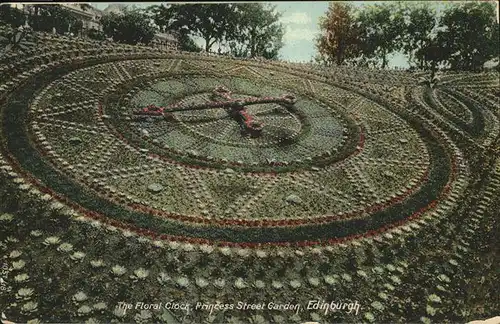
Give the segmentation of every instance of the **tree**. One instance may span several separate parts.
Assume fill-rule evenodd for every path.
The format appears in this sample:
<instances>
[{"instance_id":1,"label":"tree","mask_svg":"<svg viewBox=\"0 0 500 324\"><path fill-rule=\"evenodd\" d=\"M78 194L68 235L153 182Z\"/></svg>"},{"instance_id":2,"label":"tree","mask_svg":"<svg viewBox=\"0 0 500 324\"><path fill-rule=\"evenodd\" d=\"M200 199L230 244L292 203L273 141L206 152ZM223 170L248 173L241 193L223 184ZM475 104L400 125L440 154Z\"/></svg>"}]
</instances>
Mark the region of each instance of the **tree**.
<instances>
[{"instance_id":1,"label":"tree","mask_svg":"<svg viewBox=\"0 0 500 324\"><path fill-rule=\"evenodd\" d=\"M28 24L36 31L48 31L52 29L51 27L47 26L49 24L42 24L40 20L41 20L41 12L44 12L43 7L44 9L44 5L32 4L34 5L29 5L28 10ZM45 26L45 29L42 29L41 26Z\"/></svg>"},{"instance_id":2,"label":"tree","mask_svg":"<svg viewBox=\"0 0 500 324\"><path fill-rule=\"evenodd\" d=\"M34 30L39 31L50 32L54 29L59 34L64 34L70 31L71 27L76 26L72 28L78 32L78 26L82 25L80 21L67 10L58 4L40 4L31 6L34 13L29 19L30 23Z\"/></svg>"},{"instance_id":3,"label":"tree","mask_svg":"<svg viewBox=\"0 0 500 324\"><path fill-rule=\"evenodd\" d=\"M54 28L58 34L65 34L70 30L70 26L76 24L77 20L74 16L69 13L69 11L63 8L57 4L51 4L44 7L48 14L48 21L50 21L50 25Z\"/></svg>"},{"instance_id":4,"label":"tree","mask_svg":"<svg viewBox=\"0 0 500 324\"><path fill-rule=\"evenodd\" d=\"M410 63L415 64L418 68L422 69L426 68L428 62L425 53L431 45L433 37L435 37L437 28L439 24L439 20L433 7L427 2L405 2L399 9L404 21L403 29L402 45L403 53L408 55Z\"/></svg>"},{"instance_id":5,"label":"tree","mask_svg":"<svg viewBox=\"0 0 500 324\"><path fill-rule=\"evenodd\" d=\"M78 5L80 6L80 10L81 9L84 11L91 10L93 8L90 4L86 3L82 3Z\"/></svg>"},{"instance_id":6,"label":"tree","mask_svg":"<svg viewBox=\"0 0 500 324\"><path fill-rule=\"evenodd\" d=\"M482 68L485 62L499 55L498 23L496 20L496 12L494 4L486 2L467 2L461 4L448 7L443 14L442 21L443 30L439 32L437 37L442 46L450 55L448 59L451 69L460 70L477 70Z\"/></svg>"},{"instance_id":7,"label":"tree","mask_svg":"<svg viewBox=\"0 0 500 324\"><path fill-rule=\"evenodd\" d=\"M235 4L225 3L203 4L174 4L166 6L155 6L149 11L153 12L155 22L164 30L173 30L185 35L189 35L201 37L205 42L205 51L209 52L215 43L234 38L234 33L236 21L235 16Z\"/></svg>"},{"instance_id":8,"label":"tree","mask_svg":"<svg viewBox=\"0 0 500 324\"><path fill-rule=\"evenodd\" d=\"M32 26L35 31L52 32L54 25L54 20L51 14L50 7L55 5L35 4L30 7L33 12L29 19L29 25Z\"/></svg>"},{"instance_id":9,"label":"tree","mask_svg":"<svg viewBox=\"0 0 500 324\"><path fill-rule=\"evenodd\" d=\"M121 14L109 13L101 17L101 22L104 34L108 37L111 37L115 41L128 44L135 45L139 43L147 44L151 42L154 37L156 31L146 12L140 9L133 8L131 9L127 9Z\"/></svg>"},{"instance_id":10,"label":"tree","mask_svg":"<svg viewBox=\"0 0 500 324\"><path fill-rule=\"evenodd\" d=\"M83 29L83 22L80 20L75 20L69 27L69 31L75 35L79 35Z\"/></svg>"},{"instance_id":11,"label":"tree","mask_svg":"<svg viewBox=\"0 0 500 324\"><path fill-rule=\"evenodd\" d=\"M179 32L178 35L177 39L178 43L178 49L182 51L193 52L201 52L203 49L195 43L193 39L190 37L188 33L184 32Z\"/></svg>"},{"instance_id":12,"label":"tree","mask_svg":"<svg viewBox=\"0 0 500 324\"><path fill-rule=\"evenodd\" d=\"M282 39L284 34L283 26L279 21L281 14L275 11L275 7L267 6L261 3L241 3L236 4L234 22L230 24L235 26L234 33L231 34L232 38L229 42L230 51L234 56L241 57L263 57L267 59L277 59L279 52L283 45Z\"/></svg>"},{"instance_id":13,"label":"tree","mask_svg":"<svg viewBox=\"0 0 500 324\"><path fill-rule=\"evenodd\" d=\"M218 4L179 4L155 6L150 7L149 10L156 24L164 31L174 31L180 34L179 41L181 49L183 46L193 49L198 48L189 36L201 37L205 43L204 48L208 53L217 42L221 46L224 42L229 46L229 50L233 55L254 57L261 56L268 58L277 58L279 50L282 46L283 28L279 21L280 15L274 12L274 7L266 7L260 3L253 3L235 4L222 3Z\"/></svg>"},{"instance_id":14,"label":"tree","mask_svg":"<svg viewBox=\"0 0 500 324\"><path fill-rule=\"evenodd\" d=\"M92 39L102 41L106 39L105 33L101 31L94 28L91 29L87 31L87 36Z\"/></svg>"},{"instance_id":15,"label":"tree","mask_svg":"<svg viewBox=\"0 0 500 324\"><path fill-rule=\"evenodd\" d=\"M71 31L71 27L74 26L78 27L80 25L78 22L79 20L74 17L69 11L63 8L59 5L51 5L50 9L52 20L57 33L62 34L66 33Z\"/></svg>"},{"instance_id":16,"label":"tree","mask_svg":"<svg viewBox=\"0 0 500 324\"><path fill-rule=\"evenodd\" d=\"M365 6L360 10L357 20L357 28L359 28L360 54L366 61L374 58L381 62L381 68L386 68L388 63L388 55L401 49L402 45L402 36L401 27L404 26L404 19L399 8L400 3L384 3Z\"/></svg>"},{"instance_id":17,"label":"tree","mask_svg":"<svg viewBox=\"0 0 500 324\"><path fill-rule=\"evenodd\" d=\"M437 39L433 39L422 48L420 49L418 55L422 56L424 61L430 63L426 65L426 69L430 69L431 72L429 80L429 84L433 84L435 80L434 80L437 69L440 62L446 61L450 53L444 49L443 49L441 44L439 44Z\"/></svg>"},{"instance_id":18,"label":"tree","mask_svg":"<svg viewBox=\"0 0 500 324\"><path fill-rule=\"evenodd\" d=\"M17 8L12 7L8 4L0 4L0 21L5 23L9 25L14 28L18 28L24 24L26 19L22 11Z\"/></svg>"},{"instance_id":19,"label":"tree","mask_svg":"<svg viewBox=\"0 0 500 324\"><path fill-rule=\"evenodd\" d=\"M154 5L147 8L146 11L149 16L155 23L159 28L161 32L168 32L176 34L177 39L178 43L178 49L182 51L195 52L201 52L202 48L196 44L190 35L190 32L188 28L183 28L176 22L177 12L176 14L177 7L172 8L172 5Z\"/></svg>"},{"instance_id":20,"label":"tree","mask_svg":"<svg viewBox=\"0 0 500 324\"><path fill-rule=\"evenodd\" d=\"M229 53L235 57L241 58L244 57L249 57L249 51L248 47L244 44L240 43L236 41L232 41L228 44L229 46Z\"/></svg>"},{"instance_id":21,"label":"tree","mask_svg":"<svg viewBox=\"0 0 500 324\"><path fill-rule=\"evenodd\" d=\"M173 10L171 5L160 4L162 5L152 5L146 8L145 12L154 22L159 28L161 32L165 32L167 30L173 30L174 28L173 24L175 20L174 14L174 10Z\"/></svg>"},{"instance_id":22,"label":"tree","mask_svg":"<svg viewBox=\"0 0 500 324\"><path fill-rule=\"evenodd\" d=\"M318 55L317 60L327 65L331 65L334 61L338 65L343 64L346 59L352 58L357 55L358 43L357 36L358 32L352 6L351 4L340 2L331 2L325 17L320 17L320 21L319 26L323 34L316 39L316 47L318 51Z\"/></svg>"}]
</instances>

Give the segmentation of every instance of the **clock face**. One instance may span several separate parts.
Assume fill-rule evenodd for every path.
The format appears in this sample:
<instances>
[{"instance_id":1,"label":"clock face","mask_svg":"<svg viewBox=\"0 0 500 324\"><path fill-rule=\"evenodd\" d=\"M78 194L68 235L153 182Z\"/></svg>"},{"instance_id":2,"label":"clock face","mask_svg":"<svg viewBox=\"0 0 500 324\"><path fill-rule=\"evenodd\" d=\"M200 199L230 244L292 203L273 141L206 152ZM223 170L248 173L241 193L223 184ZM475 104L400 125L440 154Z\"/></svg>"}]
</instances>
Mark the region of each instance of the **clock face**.
<instances>
[{"instance_id":1,"label":"clock face","mask_svg":"<svg viewBox=\"0 0 500 324\"><path fill-rule=\"evenodd\" d=\"M125 94L131 99L104 106L108 118L105 123L139 147L147 147L162 156L174 159L187 157L195 164L201 164L220 169L225 164L240 169L273 171L273 166L288 166L288 169L306 168L305 162L322 157L335 155L338 150L353 150L353 140L348 148L345 144L348 133L346 117L333 107L320 103L304 95L299 95L293 109L287 108L278 100L291 91L287 89L281 89L254 79L235 77L226 80L216 76L188 75L176 75L153 80L149 83ZM197 110L192 108L205 104L209 105L221 101L213 96L214 89L221 86L232 92L223 102L239 101L245 104L246 118L259 122L264 127L258 136L249 136L243 132L242 123L224 107ZM175 106L177 110L169 117L149 115L139 119L134 113L142 111L147 104L157 107ZM255 101L267 97L269 102ZM355 127L352 136L359 135Z\"/></svg>"},{"instance_id":2,"label":"clock face","mask_svg":"<svg viewBox=\"0 0 500 324\"><path fill-rule=\"evenodd\" d=\"M355 89L335 85L325 79L283 69L278 66L176 56L164 59L119 61L90 66L62 74L38 93L27 111L27 126L12 122L13 133L24 134L14 145L26 145L25 155L16 157L45 187L62 196L68 204L104 220L161 235L233 242L288 242L336 239L382 229L404 219L411 217L433 202L448 182L451 170L445 149L434 140L435 135L424 129L418 129L398 112L357 93ZM252 120L263 127L256 136L250 136L244 129ZM295 96L294 104L283 103L285 96ZM228 92L221 97L213 94L221 89Z\"/></svg>"}]
</instances>

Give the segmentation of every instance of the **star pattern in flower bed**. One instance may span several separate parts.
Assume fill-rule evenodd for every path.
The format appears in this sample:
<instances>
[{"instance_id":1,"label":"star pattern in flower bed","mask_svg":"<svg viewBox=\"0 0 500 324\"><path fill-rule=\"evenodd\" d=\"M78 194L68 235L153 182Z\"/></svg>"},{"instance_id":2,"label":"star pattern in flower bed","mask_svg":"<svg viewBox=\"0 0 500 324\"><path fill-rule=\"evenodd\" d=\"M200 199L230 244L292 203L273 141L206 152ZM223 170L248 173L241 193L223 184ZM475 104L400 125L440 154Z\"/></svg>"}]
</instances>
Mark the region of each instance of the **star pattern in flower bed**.
<instances>
[{"instance_id":1,"label":"star pattern in flower bed","mask_svg":"<svg viewBox=\"0 0 500 324\"><path fill-rule=\"evenodd\" d=\"M22 122L6 113L8 147L26 145L35 156L28 167L27 152L13 156L50 191L84 214L160 235L221 241L248 242L319 240L326 241L382 230L419 215L447 195L456 176L452 167L455 153L429 125L420 125L408 116L343 87L338 87L318 77L299 75L270 66L244 66L229 61L224 68L209 61L173 58L173 59L123 61L93 65L62 74L42 88L26 112L29 141L12 139L13 134L22 134ZM165 106L177 103L182 107L211 101L213 89L219 85L231 89L233 98L242 100L293 93L298 97L293 109L285 109L277 102L256 104L246 108L266 125L260 137L242 136L236 123L221 109L173 112L170 118L135 120L133 112L150 105ZM284 132L286 137L278 137L277 132Z\"/></svg>"}]
</instances>

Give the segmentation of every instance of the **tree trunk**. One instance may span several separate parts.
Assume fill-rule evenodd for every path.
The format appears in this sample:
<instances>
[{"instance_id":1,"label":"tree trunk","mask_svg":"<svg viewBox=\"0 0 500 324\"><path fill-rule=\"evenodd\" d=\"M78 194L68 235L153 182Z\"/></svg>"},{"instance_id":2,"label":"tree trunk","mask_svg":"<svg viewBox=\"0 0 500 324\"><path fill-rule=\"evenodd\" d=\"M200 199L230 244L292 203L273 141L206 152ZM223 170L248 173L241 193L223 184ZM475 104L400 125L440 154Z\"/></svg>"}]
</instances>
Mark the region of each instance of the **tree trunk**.
<instances>
[{"instance_id":1,"label":"tree trunk","mask_svg":"<svg viewBox=\"0 0 500 324\"><path fill-rule=\"evenodd\" d=\"M382 55L383 55L382 58L382 69L385 69L387 65L387 53L385 49L384 48Z\"/></svg>"},{"instance_id":2,"label":"tree trunk","mask_svg":"<svg viewBox=\"0 0 500 324\"><path fill-rule=\"evenodd\" d=\"M385 69L387 65L387 59L385 53L382 59L382 69Z\"/></svg>"},{"instance_id":3,"label":"tree trunk","mask_svg":"<svg viewBox=\"0 0 500 324\"><path fill-rule=\"evenodd\" d=\"M251 58L255 57L256 48L255 39L255 35L253 31L251 32L250 43L250 56Z\"/></svg>"},{"instance_id":4,"label":"tree trunk","mask_svg":"<svg viewBox=\"0 0 500 324\"><path fill-rule=\"evenodd\" d=\"M436 70L436 63L437 62L433 61L431 63L431 83L433 79L434 79Z\"/></svg>"},{"instance_id":5,"label":"tree trunk","mask_svg":"<svg viewBox=\"0 0 500 324\"><path fill-rule=\"evenodd\" d=\"M35 5L35 9L34 12L35 10L34 19L34 29L38 31L39 29L39 9L38 5Z\"/></svg>"},{"instance_id":6,"label":"tree trunk","mask_svg":"<svg viewBox=\"0 0 500 324\"><path fill-rule=\"evenodd\" d=\"M209 52L210 48L210 38L206 37L208 38L205 38L205 51L208 52Z\"/></svg>"},{"instance_id":7,"label":"tree trunk","mask_svg":"<svg viewBox=\"0 0 500 324\"><path fill-rule=\"evenodd\" d=\"M339 45L339 47L336 54L336 62L339 67L342 64L343 60L343 52L344 52L342 48Z\"/></svg>"}]
</instances>

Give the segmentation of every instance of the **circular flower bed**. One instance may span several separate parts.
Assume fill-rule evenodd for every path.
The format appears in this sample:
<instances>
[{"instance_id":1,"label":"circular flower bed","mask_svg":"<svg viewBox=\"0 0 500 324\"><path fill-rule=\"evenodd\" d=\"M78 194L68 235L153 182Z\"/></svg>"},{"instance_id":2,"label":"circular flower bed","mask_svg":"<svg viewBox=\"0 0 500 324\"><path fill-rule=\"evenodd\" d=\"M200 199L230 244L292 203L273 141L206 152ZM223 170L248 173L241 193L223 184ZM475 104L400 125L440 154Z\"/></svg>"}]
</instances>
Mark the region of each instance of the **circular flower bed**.
<instances>
[{"instance_id":1,"label":"circular flower bed","mask_svg":"<svg viewBox=\"0 0 500 324\"><path fill-rule=\"evenodd\" d=\"M51 79L20 90L16 95L30 98L29 93L40 90L27 110L20 101L11 100L5 107L5 153L15 167L25 174L29 183L85 216L153 237L234 245L289 244L299 245L330 244L373 235L401 225L435 209L455 190L460 190L456 165L459 154L442 134L431 125L384 103L375 101L342 85L332 84L318 76L308 75L308 82L303 82L304 75L269 67L252 67L253 75L244 69L218 70L208 61L187 58L180 63L174 58L112 62L51 74ZM252 139L238 132L239 124L222 108L191 110L185 108L232 99L246 102L248 111L264 122L262 135ZM169 113L170 118L134 119L134 111L153 106L173 107L182 111ZM274 69L274 75L263 79L267 69ZM224 89L222 99L213 98L215 89L219 96Z\"/></svg>"}]
</instances>

